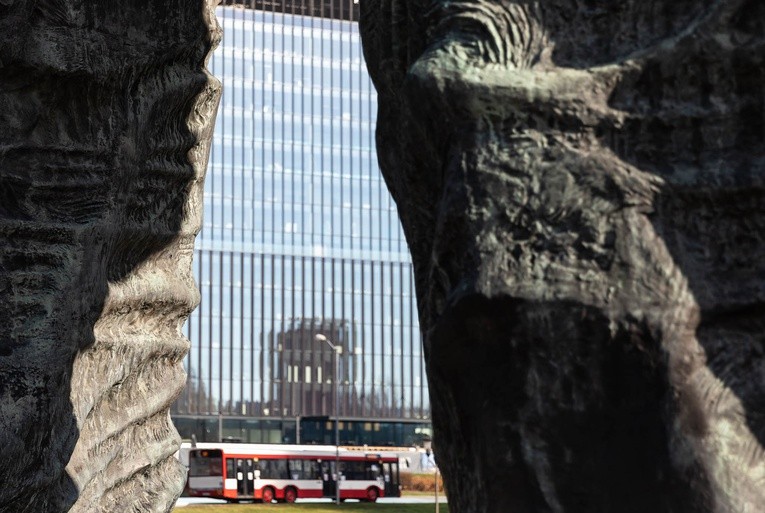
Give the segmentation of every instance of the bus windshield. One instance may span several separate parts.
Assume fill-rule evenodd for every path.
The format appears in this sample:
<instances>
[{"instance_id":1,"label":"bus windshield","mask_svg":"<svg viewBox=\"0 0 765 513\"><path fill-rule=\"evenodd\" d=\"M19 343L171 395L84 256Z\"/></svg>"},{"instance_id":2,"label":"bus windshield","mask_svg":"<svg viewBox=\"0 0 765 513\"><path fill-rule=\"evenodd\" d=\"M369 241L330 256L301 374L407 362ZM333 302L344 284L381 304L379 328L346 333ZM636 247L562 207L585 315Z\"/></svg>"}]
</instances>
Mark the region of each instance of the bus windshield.
<instances>
[{"instance_id":1,"label":"bus windshield","mask_svg":"<svg viewBox=\"0 0 765 513\"><path fill-rule=\"evenodd\" d=\"M189 454L189 477L212 476L221 476L223 467L222 463L223 459L221 450L192 450Z\"/></svg>"}]
</instances>

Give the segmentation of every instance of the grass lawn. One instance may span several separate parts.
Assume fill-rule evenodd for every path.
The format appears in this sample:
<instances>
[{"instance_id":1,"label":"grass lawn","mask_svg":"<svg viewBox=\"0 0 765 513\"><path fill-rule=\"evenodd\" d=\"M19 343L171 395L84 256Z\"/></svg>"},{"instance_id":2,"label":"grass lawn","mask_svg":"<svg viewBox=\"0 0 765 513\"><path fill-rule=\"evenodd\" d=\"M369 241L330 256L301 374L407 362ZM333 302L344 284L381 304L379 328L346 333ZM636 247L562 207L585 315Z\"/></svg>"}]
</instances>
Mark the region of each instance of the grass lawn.
<instances>
[{"instance_id":1,"label":"grass lawn","mask_svg":"<svg viewBox=\"0 0 765 513\"><path fill-rule=\"evenodd\" d=\"M275 504L265 505L260 503L250 504L236 504L190 505L174 509L173 513L295 513L300 512L323 513L358 513L362 512L377 513L435 513L435 504L388 504L356 503L347 502L338 506L333 503L285 504ZM448 504L441 503L439 507L440 513L449 513Z\"/></svg>"}]
</instances>

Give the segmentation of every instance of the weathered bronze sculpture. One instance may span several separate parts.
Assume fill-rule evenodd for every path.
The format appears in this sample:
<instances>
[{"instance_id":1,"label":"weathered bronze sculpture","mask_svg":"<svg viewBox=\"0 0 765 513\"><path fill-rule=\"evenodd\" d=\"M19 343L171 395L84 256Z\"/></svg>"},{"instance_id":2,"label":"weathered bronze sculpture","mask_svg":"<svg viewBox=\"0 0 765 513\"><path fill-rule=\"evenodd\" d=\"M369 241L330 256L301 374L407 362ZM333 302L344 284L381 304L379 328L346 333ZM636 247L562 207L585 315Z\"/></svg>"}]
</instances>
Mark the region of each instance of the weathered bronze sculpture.
<instances>
[{"instance_id":1,"label":"weathered bronze sculpture","mask_svg":"<svg viewBox=\"0 0 765 513\"><path fill-rule=\"evenodd\" d=\"M765 511L765 95L765 3L752 0L651 0L616 2L604 0L492 1L364 0L361 27L368 65L379 93L378 152L383 172L397 204L413 257L431 391L437 455L448 485L450 508L458 513L501 512L736 513Z\"/></svg>"},{"instance_id":2,"label":"weathered bronze sculpture","mask_svg":"<svg viewBox=\"0 0 765 513\"><path fill-rule=\"evenodd\" d=\"M96 1L64 0L0 0L0 305L0 511L9 513L94 512L162 512L170 510L184 483L185 472L174 455L180 442L167 410L186 380L181 361L188 348L179 328L198 300L191 272L192 243L200 224L202 183L220 87L205 71L205 59L219 36L212 5L202 0Z\"/></svg>"}]
</instances>

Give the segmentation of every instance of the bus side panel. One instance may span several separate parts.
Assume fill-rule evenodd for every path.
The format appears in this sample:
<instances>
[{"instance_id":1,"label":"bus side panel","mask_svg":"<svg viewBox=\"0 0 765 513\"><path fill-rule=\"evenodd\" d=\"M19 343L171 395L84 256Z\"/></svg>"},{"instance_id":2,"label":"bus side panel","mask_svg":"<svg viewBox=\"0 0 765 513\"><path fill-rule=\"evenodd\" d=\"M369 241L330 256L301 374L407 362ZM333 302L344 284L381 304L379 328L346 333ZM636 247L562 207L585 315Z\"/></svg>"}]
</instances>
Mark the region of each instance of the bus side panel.
<instances>
[{"instance_id":1,"label":"bus side panel","mask_svg":"<svg viewBox=\"0 0 765 513\"><path fill-rule=\"evenodd\" d=\"M294 480L290 482L298 491L298 498L323 498L323 484L321 480L302 479L300 480Z\"/></svg>"},{"instance_id":2,"label":"bus side panel","mask_svg":"<svg viewBox=\"0 0 765 513\"><path fill-rule=\"evenodd\" d=\"M221 490L223 490L223 478L220 476L204 476L202 477L190 477L188 480L190 495L194 496L213 497L221 498Z\"/></svg>"},{"instance_id":3,"label":"bus side panel","mask_svg":"<svg viewBox=\"0 0 765 513\"><path fill-rule=\"evenodd\" d=\"M384 497L384 488L383 484L375 480L342 480L340 484L340 497L343 499L367 499L367 490L371 487L376 488L380 497Z\"/></svg>"},{"instance_id":4,"label":"bus side panel","mask_svg":"<svg viewBox=\"0 0 765 513\"><path fill-rule=\"evenodd\" d=\"M257 479L255 482L255 499L262 499L262 492L264 488L269 487L273 488L275 499L280 500L284 500L285 489L290 486L296 489L298 498L319 498L323 497L322 492L322 482L319 480L300 480L278 479Z\"/></svg>"}]
</instances>

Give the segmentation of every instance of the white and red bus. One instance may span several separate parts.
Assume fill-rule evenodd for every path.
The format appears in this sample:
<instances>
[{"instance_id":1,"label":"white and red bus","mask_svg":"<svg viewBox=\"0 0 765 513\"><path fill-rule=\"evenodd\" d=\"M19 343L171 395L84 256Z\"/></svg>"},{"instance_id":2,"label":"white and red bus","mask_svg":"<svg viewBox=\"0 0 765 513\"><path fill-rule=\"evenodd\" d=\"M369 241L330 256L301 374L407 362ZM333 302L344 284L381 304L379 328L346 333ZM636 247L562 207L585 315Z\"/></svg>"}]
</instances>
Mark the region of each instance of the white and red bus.
<instances>
[{"instance_id":1,"label":"white and red bus","mask_svg":"<svg viewBox=\"0 0 765 513\"><path fill-rule=\"evenodd\" d=\"M335 497L337 481L336 450L334 446L310 446L226 443L190 449L188 456L189 472L188 489L190 496L221 498L229 501L250 500L261 500L266 503L275 501L293 502L298 498L308 498ZM398 455L393 452L366 452L340 448L339 453L339 487L341 500L356 499L373 502L379 497L400 497Z\"/></svg>"}]
</instances>

